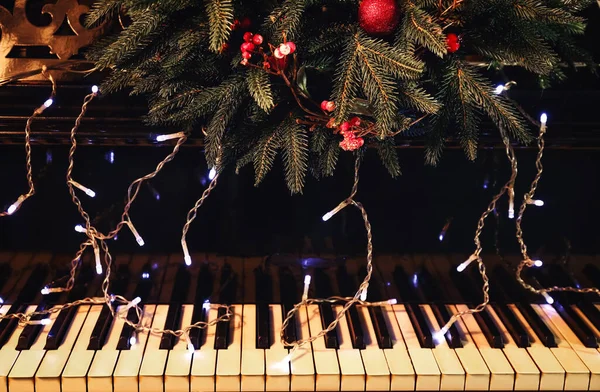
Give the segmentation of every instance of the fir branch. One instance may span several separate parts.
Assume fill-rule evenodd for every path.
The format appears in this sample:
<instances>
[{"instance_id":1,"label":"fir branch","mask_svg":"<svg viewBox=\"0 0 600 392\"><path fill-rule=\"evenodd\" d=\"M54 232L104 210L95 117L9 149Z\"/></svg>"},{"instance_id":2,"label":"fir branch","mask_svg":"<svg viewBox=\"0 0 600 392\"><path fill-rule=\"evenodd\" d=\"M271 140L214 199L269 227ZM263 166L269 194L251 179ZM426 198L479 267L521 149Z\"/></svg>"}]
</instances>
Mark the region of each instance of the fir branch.
<instances>
[{"instance_id":1,"label":"fir branch","mask_svg":"<svg viewBox=\"0 0 600 392\"><path fill-rule=\"evenodd\" d=\"M229 39L231 31L231 27L234 17L234 10L232 0L204 0L205 9L208 16L210 36L210 43L209 47L212 52L217 53L221 53L223 46Z\"/></svg>"},{"instance_id":2,"label":"fir branch","mask_svg":"<svg viewBox=\"0 0 600 392\"><path fill-rule=\"evenodd\" d=\"M105 20L109 19L117 13L118 13L123 4L123 0L101 0L93 3L90 9L85 18L85 26L88 28L93 28L102 24Z\"/></svg>"},{"instance_id":3,"label":"fir branch","mask_svg":"<svg viewBox=\"0 0 600 392\"><path fill-rule=\"evenodd\" d=\"M441 105L437 100L416 84L411 83L403 86L400 90L399 102L404 106L412 108L423 113L433 114L438 112Z\"/></svg>"},{"instance_id":4,"label":"fir branch","mask_svg":"<svg viewBox=\"0 0 600 392\"><path fill-rule=\"evenodd\" d=\"M304 128L296 123L293 119L288 119L283 122L281 126L282 139L283 143L283 158L285 169L285 176L289 190L293 193L302 193L308 164L308 137Z\"/></svg>"},{"instance_id":5,"label":"fir branch","mask_svg":"<svg viewBox=\"0 0 600 392\"><path fill-rule=\"evenodd\" d=\"M399 32L408 40L414 41L428 49L439 57L444 57L447 53L446 38L440 25L433 20L431 16L410 1L407 1L407 8L403 23Z\"/></svg>"},{"instance_id":6,"label":"fir branch","mask_svg":"<svg viewBox=\"0 0 600 392\"><path fill-rule=\"evenodd\" d=\"M283 41L284 33L287 38L288 39L292 40L296 38L297 32L300 28L304 14L310 0L285 0L282 4L275 8L266 19L264 25L271 34L271 44L277 44Z\"/></svg>"},{"instance_id":7,"label":"fir branch","mask_svg":"<svg viewBox=\"0 0 600 392\"><path fill-rule=\"evenodd\" d=\"M333 94L333 99L336 104L335 116L337 124L341 124L349 115L353 105L353 101L357 94L360 87L360 69L357 61L359 48L356 39L348 38L345 49L341 56L335 81L335 86Z\"/></svg>"},{"instance_id":8,"label":"fir branch","mask_svg":"<svg viewBox=\"0 0 600 392\"><path fill-rule=\"evenodd\" d=\"M434 117L430 124L429 129L426 135L425 146L425 163L432 166L437 165L442 155L446 140L446 134L449 124L449 120L445 109L441 111L443 112Z\"/></svg>"},{"instance_id":9,"label":"fir branch","mask_svg":"<svg viewBox=\"0 0 600 392\"><path fill-rule=\"evenodd\" d=\"M262 110L268 113L274 106L273 96L271 88L271 83L269 79L269 75L263 69L255 68L251 68L248 72L246 78L249 90L251 95Z\"/></svg>"},{"instance_id":10,"label":"fir branch","mask_svg":"<svg viewBox=\"0 0 600 392\"><path fill-rule=\"evenodd\" d=\"M255 186L259 185L271 169L273 165L278 150L281 146L281 128L276 128L274 129L270 129L261 137L253 151L253 159L255 174Z\"/></svg>"},{"instance_id":11,"label":"fir branch","mask_svg":"<svg viewBox=\"0 0 600 392\"><path fill-rule=\"evenodd\" d=\"M321 156L320 166L320 170L323 177L329 177L333 176L338 160L341 149L339 146L339 141L334 136L330 137L326 146L324 152Z\"/></svg>"},{"instance_id":12,"label":"fir branch","mask_svg":"<svg viewBox=\"0 0 600 392\"><path fill-rule=\"evenodd\" d=\"M386 168L393 179L401 175L401 171L399 162L398 157L397 150L395 147L395 141L393 137L390 137L383 140L377 142L377 146L378 154L383 164Z\"/></svg>"}]
</instances>

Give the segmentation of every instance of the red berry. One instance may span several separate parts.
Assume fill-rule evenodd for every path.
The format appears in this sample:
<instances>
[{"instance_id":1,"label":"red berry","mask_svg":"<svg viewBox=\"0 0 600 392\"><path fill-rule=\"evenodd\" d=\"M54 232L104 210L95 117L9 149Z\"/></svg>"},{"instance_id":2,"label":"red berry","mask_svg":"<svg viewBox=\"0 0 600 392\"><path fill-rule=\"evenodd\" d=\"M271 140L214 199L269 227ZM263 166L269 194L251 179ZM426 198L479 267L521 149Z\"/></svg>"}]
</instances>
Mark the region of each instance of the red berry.
<instances>
[{"instance_id":1,"label":"red berry","mask_svg":"<svg viewBox=\"0 0 600 392\"><path fill-rule=\"evenodd\" d=\"M287 46L288 46L290 50L290 54L294 53L296 51L296 47L295 43L291 42L287 42Z\"/></svg>"},{"instance_id":2,"label":"red berry","mask_svg":"<svg viewBox=\"0 0 600 392\"><path fill-rule=\"evenodd\" d=\"M336 106L334 101L328 101L326 106L325 109L326 111L333 112L335 110Z\"/></svg>"},{"instance_id":3,"label":"red berry","mask_svg":"<svg viewBox=\"0 0 600 392\"><path fill-rule=\"evenodd\" d=\"M347 132L350 128L350 123L348 122L344 122L340 127L341 132L343 133Z\"/></svg>"},{"instance_id":4,"label":"red berry","mask_svg":"<svg viewBox=\"0 0 600 392\"><path fill-rule=\"evenodd\" d=\"M280 48L277 48L274 50L274 54L275 58L280 59L284 58L285 57L284 54L281 53Z\"/></svg>"},{"instance_id":5,"label":"red berry","mask_svg":"<svg viewBox=\"0 0 600 392\"><path fill-rule=\"evenodd\" d=\"M249 52L253 51L255 47L253 43L250 42L246 42L242 44L240 48L242 52Z\"/></svg>"},{"instance_id":6,"label":"red berry","mask_svg":"<svg viewBox=\"0 0 600 392\"><path fill-rule=\"evenodd\" d=\"M320 104L322 110L326 111L328 109L326 109L328 102L329 101L324 100L323 102L322 100L321 106Z\"/></svg>"},{"instance_id":7,"label":"red berry","mask_svg":"<svg viewBox=\"0 0 600 392\"><path fill-rule=\"evenodd\" d=\"M242 55L243 58L246 59L250 59L252 56L252 54L248 52L243 52Z\"/></svg>"},{"instance_id":8,"label":"red berry","mask_svg":"<svg viewBox=\"0 0 600 392\"><path fill-rule=\"evenodd\" d=\"M263 39L262 35L258 34L257 34L253 36L252 42L257 46L262 44L263 43Z\"/></svg>"},{"instance_id":9,"label":"red berry","mask_svg":"<svg viewBox=\"0 0 600 392\"><path fill-rule=\"evenodd\" d=\"M240 23L240 27L244 29L246 29L250 28L252 23L250 19L247 17L243 17Z\"/></svg>"},{"instance_id":10,"label":"red berry","mask_svg":"<svg viewBox=\"0 0 600 392\"><path fill-rule=\"evenodd\" d=\"M449 33L446 38L447 42L458 42L458 37L457 35L453 33Z\"/></svg>"},{"instance_id":11,"label":"red berry","mask_svg":"<svg viewBox=\"0 0 600 392\"><path fill-rule=\"evenodd\" d=\"M264 61L266 62L263 62L263 68L268 69L272 68L271 67L270 63L268 61Z\"/></svg>"},{"instance_id":12,"label":"red berry","mask_svg":"<svg viewBox=\"0 0 600 392\"><path fill-rule=\"evenodd\" d=\"M243 37L244 41L249 42L253 39L253 34L251 32L248 32L244 33Z\"/></svg>"},{"instance_id":13,"label":"red berry","mask_svg":"<svg viewBox=\"0 0 600 392\"><path fill-rule=\"evenodd\" d=\"M448 52L452 53L456 52L460 48L460 44L459 39L457 35L453 33L449 33L446 38L446 41Z\"/></svg>"},{"instance_id":14,"label":"red berry","mask_svg":"<svg viewBox=\"0 0 600 392\"><path fill-rule=\"evenodd\" d=\"M359 117L355 117L350 120L350 125L353 126L360 126L361 121Z\"/></svg>"},{"instance_id":15,"label":"red berry","mask_svg":"<svg viewBox=\"0 0 600 392\"><path fill-rule=\"evenodd\" d=\"M283 43L279 46L278 51L284 56L286 56L291 53L291 49L287 44Z\"/></svg>"}]
</instances>

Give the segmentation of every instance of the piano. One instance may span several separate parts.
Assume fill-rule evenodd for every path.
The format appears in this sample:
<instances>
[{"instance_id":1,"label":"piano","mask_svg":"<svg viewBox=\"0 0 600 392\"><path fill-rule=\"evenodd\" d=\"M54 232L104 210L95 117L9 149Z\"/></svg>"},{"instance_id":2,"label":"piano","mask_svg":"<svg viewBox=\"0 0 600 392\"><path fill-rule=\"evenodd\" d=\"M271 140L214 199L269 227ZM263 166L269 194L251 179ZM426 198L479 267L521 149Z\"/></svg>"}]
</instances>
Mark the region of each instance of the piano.
<instances>
[{"instance_id":1,"label":"piano","mask_svg":"<svg viewBox=\"0 0 600 392\"><path fill-rule=\"evenodd\" d=\"M435 333L451 314L481 301L481 280L475 267L458 274L455 268L464 255L421 254L417 256L379 255L374 260L375 269L368 293L368 302L394 300L379 306L352 306L334 331L300 349L286 362L290 348L281 344L280 331L285 315L300 299L305 274L312 276L309 298L353 295L366 273L364 258L321 255L274 255L266 257L231 257L215 254L194 253L194 265L186 267L179 253L170 255L119 254L115 257L111 293L142 298L142 323L160 329L177 329L193 322L214 320L231 306L232 319L191 333L193 353L185 340L172 335L136 333L120 319L113 319L106 305L82 305L51 314L41 325L21 326L14 318L0 321L0 390L13 392L140 391L292 391L503 390L598 390L600 386L600 306L598 298L554 292L552 305L518 287L509 262L491 254L484 257L492 284L491 302L484 312L463 318L442 337ZM100 295L101 276L94 274L93 263L83 262L73 292L42 296L40 290L52 280L61 278L67 256L46 253L0 252L0 291L2 298L1 313L39 310L74 299ZM600 269L594 257L574 256L570 266L550 263L527 273L528 280L541 285L600 285ZM305 338L321 331L339 312L342 305L334 303L303 306L283 333L288 340Z\"/></svg>"}]
</instances>

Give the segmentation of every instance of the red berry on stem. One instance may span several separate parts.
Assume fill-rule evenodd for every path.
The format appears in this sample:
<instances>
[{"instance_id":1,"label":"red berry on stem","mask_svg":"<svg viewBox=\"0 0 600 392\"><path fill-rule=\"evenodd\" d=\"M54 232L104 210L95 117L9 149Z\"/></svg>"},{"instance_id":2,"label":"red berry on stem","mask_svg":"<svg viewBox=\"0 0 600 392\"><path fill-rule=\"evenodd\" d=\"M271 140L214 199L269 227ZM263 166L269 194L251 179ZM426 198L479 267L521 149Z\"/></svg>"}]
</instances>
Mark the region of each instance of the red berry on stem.
<instances>
[{"instance_id":1,"label":"red berry on stem","mask_svg":"<svg viewBox=\"0 0 600 392\"><path fill-rule=\"evenodd\" d=\"M325 100L323 101L322 102L320 106L322 110L326 111L327 110L326 108L328 103L329 102Z\"/></svg>"},{"instance_id":2,"label":"red berry on stem","mask_svg":"<svg viewBox=\"0 0 600 392\"><path fill-rule=\"evenodd\" d=\"M243 58L246 59L250 59L252 56L252 54L248 52L243 52L242 55Z\"/></svg>"},{"instance_id":3,"label":"red berry on stem","mask_svg":"<svg viewBox=\"0 0 600 392\"><path fill-rule=\"evenodd\" d=\"M355 117L350 120L350 125L353 126L359 126L361 122L361 121L359 117Z\"/></svg>"},{"instance_id":4,"label":"red berry on stem","mask_svg":"<svg viewBox=\"0 0 600 392\"><path fill-rule=\"evenodd\" d=\"M254 50L255 48L254 44L250 42L246 42L242 44L241 47L240 46L242 52L250 52Z\"/></svg>"},{"instance_id":5,"label":"red berry on stem","mask_svg":"<svg viewBox=\"0 0 600 392\"><path fill-rule=\"evenodd\" d=\"M263 39L262 35L258 34L257 34L253 36L252 42L256 45L261 45L263 43Z\"/></svg>"},{"instance_id":6,"label":"red berry on stem","mask_svg":"<svg viewBox=\"0 0 600 392\"><path fill-rule=\"evenodd\" d=\"M457 35L453 33L449 33L446 37L446 41L448 52L452 53L456 52L460 48L460 44L459 39Z\"/></svg>"},{"instance_id":7,"label":"red berry on stem","mask_svg":"<svg viewBox=\"0 0 600 392\"><path fill-rule=\"evenodd\" d=\"M285 55L281 53L280 48L276 48L274 51L274 54L275 58L280 59L284 58L285 56Z\"/></svg>"},{"instance_id":8,"label":"red berry on stem","mask_svg":"<svg viewBox=\"0 0 600 392\"><path fill-rule=\"evenodd\" d=\"M253 34L251 32L248 32L244 33L243 37L244 41L249 42L253 39Z\"/></svg>"},{"instance_id":9,"label":"red berry on stem","mask_svg":"<svg viewBox=\"0 0 600 392\"><path fill-rule=\"evenodd\" d=\"M326 106L326 110L330 112L333 112L335 110L336 106L334 101L328 101Z\"/></svg>"},{"instance_id":10,"label":"red berry on stem","mask_svg":"<svg viewBox=\"0 0 600 392\"><path fill-rule=\"evenodd\" d=\"M279 47L279 51L282 55L286 56L291 53L291 48L286 43L282 43Z\"/></svg>"},{"instance_id":11,"label":"red berry on stem","mask_svg":"<svg viewBox=\"0 0 600 392\"><path fill-rule=\"evenodd\" d=\"M292 54L296 51L296 47L295 43L290 41L291 42L287 42L287 46L288 46L290 50L290 54Z\"/></svg>"},{"instance_id":12,"label":"red berry on stem","mask_svg":"<svg viewBox=\"0 0 600 392\"><path fill-rule=\"evenodd\" d=\"M349 122L345 122L341 124L340 129L341 133L343 133L347 132L350 128L350 124Z\"/></svg>"}]
</instances>

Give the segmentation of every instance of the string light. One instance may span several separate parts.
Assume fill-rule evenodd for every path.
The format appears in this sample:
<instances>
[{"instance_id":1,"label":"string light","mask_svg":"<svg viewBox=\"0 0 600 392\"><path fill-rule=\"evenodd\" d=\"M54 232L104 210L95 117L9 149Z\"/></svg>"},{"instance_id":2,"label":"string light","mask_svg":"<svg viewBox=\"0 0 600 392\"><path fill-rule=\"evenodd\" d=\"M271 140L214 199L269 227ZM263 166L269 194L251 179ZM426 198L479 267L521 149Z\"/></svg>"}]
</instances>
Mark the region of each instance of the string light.
<instances>
[{"instance_id":1,"label":"string light","mask_svg":"<svg viewBox=\"0 0 600 392\"><path fill-rule=\"evenodd\" d=\"M48 318L43 318L45 319L37 320L30 320L29 319L28 324L33 325L41 325L45 326L50 324L52 320Z\"/></svg>"},{"instance_id":2,"label":"string light","mask_svg":"<svg viewBox=\"0 0 600 392\"><path fill-rule=\"evenodd\" d=\"M74 228L76 232L81 233L86 233L86 229L82 226L84 225L79 224L74 227L76 228Z\"/></svg>"},{"instance_id":3,"label":"string light","mask_svg":"<svg viewBox=\"0 0 600 392\"><path fill-rule=\"evenodd\" d=\"M543 266L543 261L538 259L533 261L533 265L538 268Z\"/></svg>"},{"instance_id":4,"label":"string light","mask_svg":"<svg viewBox=\"0 0 600 392\"><path fill-rule=\"evenodd\" d=\"M495 88L494 92L497 96L498 95L505 91L504 85L499 85Z\"/></svg>"},{"instance_id":5,"label":"string light","mask_svg":"<svg viewBox=\"0 0 600 392\"><path fill-rule=\"evenodd\" d=\"M545 291L541 292L542 295L545 299L547 303L551 305L552 304L554 303L554 299L546 292Z\"/></svg>"},{"instance_id":6,"label":"string light","mask_svg":"<svg viewBox=\"0 0 600 392\"><path fill-rule=\"evenodd\" d=\"M148 279L150 278L150 274L147 272L143 272L142 275L142 279Z\"/></svg>"},{"instance_id":7,"label":"string light","mask_svg":"<svg viewBox=\"0 0 600 392\"><path fill-rule=\"evenodd\" d=\"M186 136L185 132L180 132L176 133L161 135L156 136L156 141L158 142L162 142L170 140L175 139L185 138Z\"/></svg>"},{"instance_id":8,"label":"string light","mask_svg":"<svg viewBox=\"0 0 600 392\"><path fill-rule=\"evenodd\" d=\"M543 200L535 199L526 199L526 201L525 202L530 205L538 206L539 207L544 206L544 202Z\"/></svg>"},{"instance_id":9,"label":"string light","mask_svg":"<svg viewBox=\"0 0 600 392\"><path fill-rule=\"evenodd\" d=\"M25 195L21 195L17 200L17 201L10 206L9 207L6 212L8 215L12 215L13 214L19 209L22 204L26 199L26 197Z\"/></svg>"},{"instance_id":10,"label":"string light","mask_svg":"<svg viewBox=\"0 0 600 392\"><path fill-rule=\"evenodd\" d=\"M350 203L346 200L345 200L342 202L336 207L332 210L323 215L322 219L323 221L327 221L332 217L339 212L349 204Z\"/></svg>"},{"instance_id":11,"label":"string light","mask_svg":"<svg viewBox=\"0 0 600 392\"><path fill-rule=\"evenodd\" d=\"M51 98L50 98L46 100L43 105L45 109L46 108L49 108L53 103L53 99Z\"/></svg>"},{"instance_id":12,"label":"string light","mask_svg":"<svg viewBox=\"0 0 600 392\"><path fill-rule=\"evenodd\" d=\"M97 94L99 90L99 89L97 85L93 85L91 88L91 90L93 94Z\"/></svg>"},{"instance_id":13,"label":"string light","mask_svg":"<svg viewBox=\"0 0 600 392\"><path fill-rule=\"evenodd\" d=\"M96 194L94 191L87 187L73 180L70 180L70 184L82 191L87 195L92 198L93 198L97 195Z\"/></svg>"},{"instance_id":14,"label":"string light","mask_svg":"<svg viewBox=\"0 0 600 392\"><path fill-rule=\"evenodd\" d=\"M214 167L209 170L208 178L212 181L215 177L217 173L216 169Z\"/></svg>"},{"instance_id":15,"label":"string light","mask_svg":"<svg viewBox=\"0 0 600 392\"><path fill-rule=\"evenodd\" d=\"M125 222L134 236L136 241L140 247L144 246L145 244L144 240L143 239L138 232L131 221L130 220L126 220Z\"/></svg>"},{"instance_id":16,"label":"string light","mask_svg":"<svg viewBox=\"0 0 600 392\"><path fill-rule=\"evenodd\" d=\"M479 258L480 257L476 254L472 254L469 258L458 266L457 269L458 272L462 272L474 261L478 260Z\"/></svg>"},{"instance_id":17,"label":"string light","mask_svg":"<svg viewBox=\"0 0 600 392\"><path fill-rule=\"evenodd\" d=\"M137 344L137 338L135 333L135 331L129 339L129 342L131 348Z\"/></svg>"},{"instance_id":18,"label":"string light","mask_svg":"<svg viewBox=\"0 0 600 392\"><path fill-rule=\"evenodd\" d=\"M311 276L309 275L305 275L304 280L303 292L302 297L302 301L306 301L308 298L309 288L311 281Z\"/></svg>"},{"instance_id":19,"label":"string light","mask_svg":"<svg viewBox=\"0 0 600 392\"><path fill-rule=\"evenodd\" d=\"M95 241L93 243L93 249L95 260L95 265L96 273L99 275L103 273L100 255L100 249Z\"/></svg>"}]
</instances>

